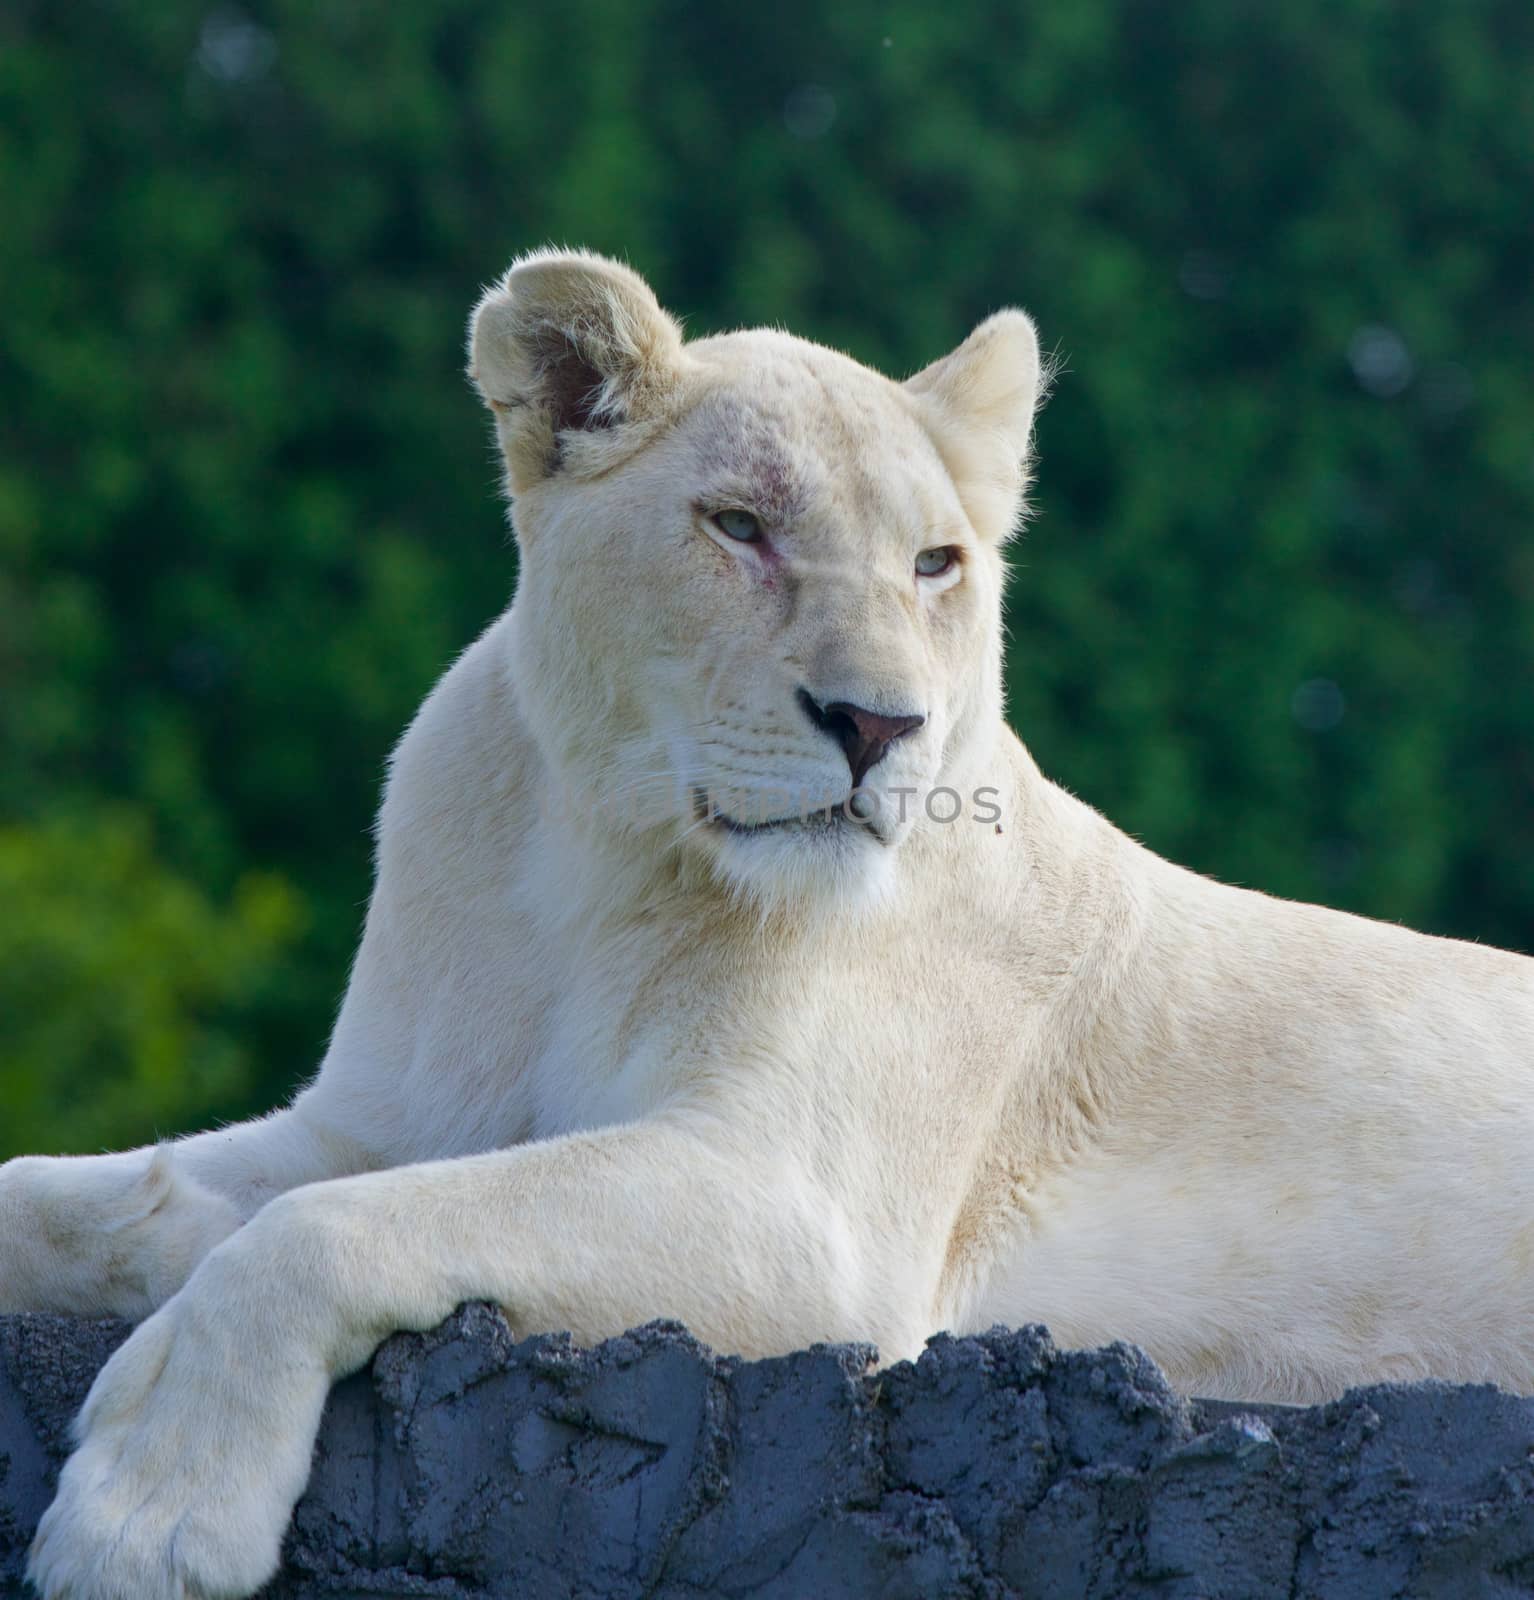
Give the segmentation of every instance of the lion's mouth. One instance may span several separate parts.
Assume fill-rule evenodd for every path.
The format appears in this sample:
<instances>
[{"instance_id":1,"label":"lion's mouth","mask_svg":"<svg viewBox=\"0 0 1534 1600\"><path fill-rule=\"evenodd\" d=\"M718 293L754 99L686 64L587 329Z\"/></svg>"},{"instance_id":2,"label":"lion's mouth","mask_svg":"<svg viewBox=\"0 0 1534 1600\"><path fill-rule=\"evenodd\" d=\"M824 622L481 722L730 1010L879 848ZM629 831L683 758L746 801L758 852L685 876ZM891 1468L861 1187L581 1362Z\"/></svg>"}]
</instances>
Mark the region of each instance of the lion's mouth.
<instances>
[{"instance_id":1,"label":"lion's mouth","mask_svg":"<svg viewBox=\"0 0 1534 1600\"><path fill-rule=\"evenodd\" d=\"M745 819L733 816L719 809L702 788L694 788L694 817L737 837L755 837L799 831L824 834L840 829L852 828L872 832L864 821L849 814L843 803L812 811L794 812L774 817Z\"/></svg>"}]
</instances>

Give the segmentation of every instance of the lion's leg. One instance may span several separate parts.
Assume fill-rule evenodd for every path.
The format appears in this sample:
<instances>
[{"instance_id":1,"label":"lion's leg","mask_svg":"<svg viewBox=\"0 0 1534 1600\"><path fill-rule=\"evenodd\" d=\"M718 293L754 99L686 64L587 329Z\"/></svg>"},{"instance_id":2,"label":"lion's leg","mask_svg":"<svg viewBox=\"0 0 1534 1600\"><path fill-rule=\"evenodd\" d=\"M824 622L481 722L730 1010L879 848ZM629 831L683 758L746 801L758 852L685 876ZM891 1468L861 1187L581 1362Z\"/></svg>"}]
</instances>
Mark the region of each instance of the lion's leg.
<instances>
[{"instance_id":1,"label":"lion's leg","mask_svg":"<svg viewBox=\"0 0 1534 1600\"><path fill-rule=\"evenodd\" d=\"M323 1132L295 1106L266 1117L159 1146L99 1156L21 1157L0 1166L0 1312L43 1311L90 1316L145 1317L178 1290L201 1259L275 1195L297 1185L354 1171L367 1164L355 1146Z\"/></svg>"},{"instance_id":2,"label":"lion's leg","mask_svg":"<svg viewBox=\"0 0 1534 1600\"><path fill-rule=\"evenodd\" d=\"M710 1138L675 1124L641 1124L468 1158L400 1168L298 1189L276 1200L210 1255L179 1294L142 1326L101 1371L82 1415L81 1440L38 1535L32 1572L44 1596L91 1600L130 1592L144 1600L191 1594L247 1595L275 1570L285 1523L308 1475L313 1440L329 1383L358 1367L395 1328L429 1328L469 1298L500 1301L519 1332L568 1327L589 1341L662 1314L679 1316L715 1345L755 1352L879 1332L859 1312L876 1300L861 1288L857 1249L833 1202L762 1151L721 1151Z\"/></svg>"}]
</instances>

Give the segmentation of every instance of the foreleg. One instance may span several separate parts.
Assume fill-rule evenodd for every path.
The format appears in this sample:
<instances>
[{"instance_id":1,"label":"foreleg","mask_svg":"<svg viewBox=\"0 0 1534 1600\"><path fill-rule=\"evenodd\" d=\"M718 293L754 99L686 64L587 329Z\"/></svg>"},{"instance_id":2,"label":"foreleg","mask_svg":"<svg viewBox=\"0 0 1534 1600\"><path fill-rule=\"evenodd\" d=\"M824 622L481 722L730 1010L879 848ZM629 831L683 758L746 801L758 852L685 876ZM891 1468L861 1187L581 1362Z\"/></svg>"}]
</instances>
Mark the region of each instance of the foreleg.
<instances>
[{"instance_id":1,"label":"foreleg","mask_svg":"<svg viewBox=\"0 0 1534 1600\"><path fill-rule=\"evenodd\" d=\"M663 1314L680 1317L713 1345L753 1354L784 1350L819 1339L879 1336L860 1275L858 1246L836 1206L787 1160L719 1144L709 1123L656 1122L309 1186L277 1199L208 1257L183 1290L124 1345L99 1375L82 1415L79 1444L34 1546L33 1578L49 1600L157 1600L250 1594L274 1572L285 1524L307 1478L313 1441L329 1384L362 1364L392 1330L432 1327L466 1299L499 1301L519 1332L568 1328L590 1342Z\"/></svg>"},{"instance_id":2,"label":"foreleg","mask_svg":"<svg viewBox=\"0 0 1534 1600\"><path fill-rule=\"evenodd\" d=\"M270 1116L153 1147L99 1156L21 1157L0 1166L0 1312L44 1311L75 1315L144 1318L177 1291L202 1259L270 1199L295 1186L360 1170L371 1163L364 1151L307 1116L301 1103Z\"/></svg>"}]
</instances>

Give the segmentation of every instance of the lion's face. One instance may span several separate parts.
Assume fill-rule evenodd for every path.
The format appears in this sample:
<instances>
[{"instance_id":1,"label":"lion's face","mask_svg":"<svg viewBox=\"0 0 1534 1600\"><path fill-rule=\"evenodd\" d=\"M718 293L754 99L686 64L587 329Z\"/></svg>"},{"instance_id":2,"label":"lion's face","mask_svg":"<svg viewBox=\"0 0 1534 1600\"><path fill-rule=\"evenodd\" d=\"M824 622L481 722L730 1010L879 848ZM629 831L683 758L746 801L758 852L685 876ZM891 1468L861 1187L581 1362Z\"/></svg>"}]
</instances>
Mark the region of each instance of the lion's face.
<instances>
[{"instance_id":1,"label":"lion's face","mask_svg":"<svg viewBox=\"0 0 1534 1600\"><path fill-rule=\"evenodd\" d=\"M541 746L563 779L560 803L596 826L690 852L731 885L770 900L865 892L890 882L897 850L919 828L969 825L991 812L985 756L1000 718L1000 543L1015 516L1038 370L1031 327L1016 312L994 319L952 357L902 386L821 347L774 332L735 333L682 346L674 328L632 274L592 257L549 256L516 267L476 316L473 369L497 416L510 471L522 557L517 635L519 692ZM1027 387L1021 434L1002 442L989 372L1003 351L1015 359L1005 388ZM976 437L956 436L955 391L978 410Z\"/></svg>"}]
</instances>

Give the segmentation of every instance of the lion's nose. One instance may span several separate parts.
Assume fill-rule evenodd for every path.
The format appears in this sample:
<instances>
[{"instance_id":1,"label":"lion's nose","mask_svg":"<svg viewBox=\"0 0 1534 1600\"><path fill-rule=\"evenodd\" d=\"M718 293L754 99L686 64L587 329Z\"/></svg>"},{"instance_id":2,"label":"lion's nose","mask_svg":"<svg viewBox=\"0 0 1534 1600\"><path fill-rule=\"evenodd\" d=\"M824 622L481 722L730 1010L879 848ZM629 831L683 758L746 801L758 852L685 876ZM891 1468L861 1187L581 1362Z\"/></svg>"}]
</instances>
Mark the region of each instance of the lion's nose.
<instances>
[{"instance_id":1,"label":"lion's nose","mask_svg":"<svg viewBox=\"0 0 1534 1600\"><path fill-rule=\"evenodd\" d=\"M853 789L857 788L869 770L879 762L895 740L922 726L927 718L922 714L884 715L850 703L839 701L822 705L803 688L798 693L799 702L812 722L837 740L845 753L852 775Z\"/></svg>"}]
</instances>

